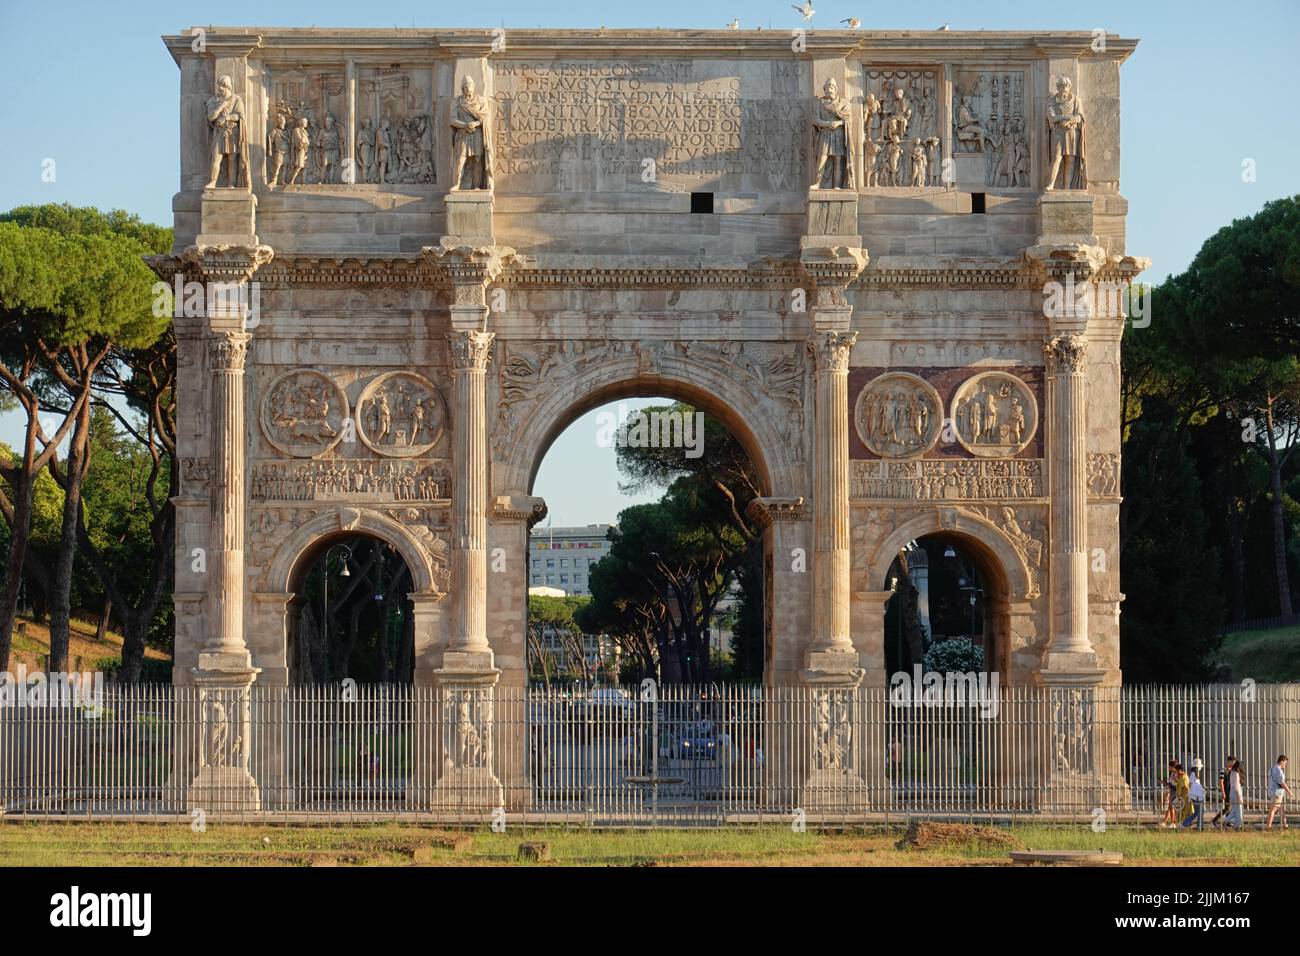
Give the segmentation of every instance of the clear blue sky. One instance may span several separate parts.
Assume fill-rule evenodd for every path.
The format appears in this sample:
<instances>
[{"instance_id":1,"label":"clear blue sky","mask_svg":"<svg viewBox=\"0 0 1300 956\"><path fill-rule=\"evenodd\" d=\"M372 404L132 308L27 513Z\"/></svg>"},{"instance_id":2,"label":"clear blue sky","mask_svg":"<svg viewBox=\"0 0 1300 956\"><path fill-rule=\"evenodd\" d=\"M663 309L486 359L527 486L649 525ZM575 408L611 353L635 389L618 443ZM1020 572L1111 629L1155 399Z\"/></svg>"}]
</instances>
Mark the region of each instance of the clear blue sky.
<instances>
[{"instance_id":1,"label":"clear blue sky","mask_svg":"<svg viewBox=\"0 0 1300 956\"><path fill-rule=\"evenodd\" d=\"M124 208L157 223L170 223L170 203L178 183L177 124L178 72L158 36L201 24L343 27L639 27L718 28L739 17L742 27L789 29L801 23L789 0L655 0L654 4L535 0L481 4L398 0L372 5L324 0L305 2L23 2L0 0L0 130L0 209L41 201ZM1143 40L1123 69L1122 191L1131 203L1128 250L1155 260L1145 279L1156 281L1185 267L1206 237L1229 220L1255 212L1269 199L1300 193L1300 114L1294 95L1300 6L1295 0L1252 0L1248 3L1093 0L1086 4L1045 3L1040 0L911 0L889 6L858 0L819 0L812 28L837 28L841 19L856 15L871 29L1050 29L1105 30ZM612 450L596 446L594 417L580 419L552 448L534 491L547 497L556 525L610 521L627 501L618 496ZM41 182L42 162L49 157L57 162L57 182ZM1241 164L1247 158L1256 161L1256 182L1242 183ZM0 420L0 440L14 441L14 422Z\"/></svg>"}]
</instances>

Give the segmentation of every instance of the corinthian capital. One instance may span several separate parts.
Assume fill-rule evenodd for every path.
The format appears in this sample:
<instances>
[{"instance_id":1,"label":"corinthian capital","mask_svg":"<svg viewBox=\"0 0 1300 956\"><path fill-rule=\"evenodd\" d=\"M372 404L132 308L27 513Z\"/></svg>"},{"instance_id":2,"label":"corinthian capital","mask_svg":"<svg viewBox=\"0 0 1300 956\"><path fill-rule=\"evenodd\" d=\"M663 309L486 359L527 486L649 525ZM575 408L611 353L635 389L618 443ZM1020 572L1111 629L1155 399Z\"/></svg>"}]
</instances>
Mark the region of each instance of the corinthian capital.
<instances>
[{"instance_id":1,"label":"corinthian capital","mask_svg":"<svg viewBox=\"0 0 1300 956\"><path fill-rule=\"evenodd\" d=\"M248 343L252 335L244 332L231 331L216 334L209 339L210 368L214 371L242 371L245 366Z\"/></svg>"},{"instance_id":2,"label":"corinthian capital","mask_svg":"<svg viewBox=\"0 0 1300 956\"><path fill-rule=\"evenodd\" d=\"M451 332L447 335L453 367L457 370L485 370L490 356L492 343L496 333L479 331L464 330Z\"/></svg>"},{"instance_id":3,"label":"corinthian capital","mask_svg":"<svg viewBox=\"0 0 1300 956\"><path fill-rule=\"evenodd\" d=\"M183 251L180 257L182 266L205 281L235 283L248 282L257 270L272 261L274 254L272 248L266 245L204 245L192 245Z\"/></svg>"},{"instance_id":4,"label":"corinthian capital","mask_svg":"<svg viewBox=\"0 0 1300 956\"><path fill-rule=\"evenodd\" d=\"M816 371L847 372L851 350L858 336L857 332L824 331L815 333L808 339L807 345L814 358Z\"/></svg>"},{"instance_id":5,"label":"corinthian capital","mask_svg":"<svg viewBox=\"0 0 1300 956\"><path fill-rule=\"evenodd\" d=\"M1078 372L1082 370L1087 349L1088 341L1085 336L1076 334L1063 334L1052 339L1043 347L1049 373L1054 374Z\"/></svg>"}]
</instances>

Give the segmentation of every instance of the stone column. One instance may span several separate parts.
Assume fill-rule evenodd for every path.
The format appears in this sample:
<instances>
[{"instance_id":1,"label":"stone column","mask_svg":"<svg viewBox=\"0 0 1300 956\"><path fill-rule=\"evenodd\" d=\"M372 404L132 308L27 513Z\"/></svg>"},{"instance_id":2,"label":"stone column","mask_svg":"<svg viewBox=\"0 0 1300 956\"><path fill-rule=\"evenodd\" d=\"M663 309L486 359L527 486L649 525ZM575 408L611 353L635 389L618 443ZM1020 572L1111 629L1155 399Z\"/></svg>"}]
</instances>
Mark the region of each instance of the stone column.
<instances>
[{"instance_id":1,"label":"stone column","mask_svg":"<svg viewBox=\"0 0 1300 956\"><path fill-rule=\"evenodd\" d=\"M1053 610L1049 644L1046 653L1045 670L1071 670L1095 668L1096 660L1088 635L1087 464L1087 386L1084 366L1088 342L1084 335L1068 333L1053 337L1045 346L1048 386L1049 426L1048 430L1051 534L1049 572L1052 584Z\"/></svg>"},{"instance_id":2,"label":"stone column","mask_svg":"<svg viewBox=\"0 0 1300 956\"><path fill-rule=\"evenodd\" d=\"M813 639L807 658L808 682L818 682L819 675L842 674L857 670L857 678L861 677L849 631L850 560L847 372L851 350L857 336L857 332L817 331L807 343L814 358L814 398L813 525L814 546L813 561Z\"/></svg>"},{"instance_id":3,"label":"stone column","mask_svg":"<svg viewBox=\"0 0 1300 956\"><path fill-rule=\"evenodd\" d=\"M229 812L261 809L261 793L249 769L251 738L250 688L258 673L246 644L244 616L245 464L246 442L244 372L250 339L247 303L253 299L247 286L256 270L272 258L270 247L256 245L255 235L247 246L190 246L181 259L205 283L211 438L210 515L205 559L207 567L207 628L193 676L197 688L198 772L189 788L188 801L191 808Z\"/></svg>"},{"instance_id":4,"label":"stone column","mask_svg":"<svg viewBox=\"0 0 1300 956\"><path fill-rule=\"evenodd\" d=\"M514 251L488 244L457 245L447 238L442 245L423 250L424 259L451 288L449 347L453 382L452 609L450 638L434 676L438 699L438 766L441 772L429 801L434 810L480 814L505 805L495 748L496 686L500 675L486 631L488 462L485 383L494 335L485 329L489 312L485 291ZM473 228L489 232L490 220ZM490 235L479 237L490 243Z\"/></svg>"},{"instance_id":5,"label":"stone column","mask_svg":"<svg viewBox=\"0 0 1300 956\"><path fill-rule=\"evenodd\" d=\"M448 665L448 657L486 663L491 669L491 649L486 636L486 560L487 448L485 410L485 374L495 334L484 331L457 330L448 334L451 359L454 396L453 450L452 563L453 631L444 661L444 670Z\"/></svg>"}]
</instances>

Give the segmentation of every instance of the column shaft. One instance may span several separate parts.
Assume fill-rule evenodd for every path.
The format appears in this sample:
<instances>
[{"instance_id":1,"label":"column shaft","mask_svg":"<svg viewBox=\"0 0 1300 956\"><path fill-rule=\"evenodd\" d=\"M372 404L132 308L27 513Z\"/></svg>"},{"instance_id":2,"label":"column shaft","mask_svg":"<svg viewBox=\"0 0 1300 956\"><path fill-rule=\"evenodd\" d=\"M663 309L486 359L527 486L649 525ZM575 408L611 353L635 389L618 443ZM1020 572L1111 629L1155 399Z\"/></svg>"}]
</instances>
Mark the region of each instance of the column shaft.
<instances>
[{"instance_id":1,"label":"column shaft","mask_svg":"<svg viewBox=\"0 0 1300 956\"><path fill-rule=\"evenodd\" d=\"M1055 609L1051 651L1059 653L1092 653L1088 634L1087 467L1087 394L1084 362L1087 340L1081 335L1063 335L1055 338L1046 347L1051 395L1050 471L1051 475L1051 531L1050 568Z\"/></svg>"},{"instance_id":2,"label":"column shaft","mask_svg":"<svg viewBox=\"0 0 1300 956\"><path fill-rule=\"evenodd\" d=\"M214 575L211 593L216 600L210 610L212 623L206 650L218 653L239 653L245 651L243 627L244 551L245 515L243 485L245 471L244 370L249 334L241 332L225 332L211 340L212 376L213 477L209 537L209 572Z\"/></svg>"},{"instance_id":3,"label":"column shaft","mask_svg":"<svg viewBox=\"0 0 1300 956\"><path fill-rule=\"evenodd\" d=\"M456 480L452 502L454 630L449 644L452 650L487 650L486 622L487 450L486 443L485 370L494 334L488 332L458 331L449 334L453 359L453 379L455 384L454 461Z\"/></svg>"}]
</instances>

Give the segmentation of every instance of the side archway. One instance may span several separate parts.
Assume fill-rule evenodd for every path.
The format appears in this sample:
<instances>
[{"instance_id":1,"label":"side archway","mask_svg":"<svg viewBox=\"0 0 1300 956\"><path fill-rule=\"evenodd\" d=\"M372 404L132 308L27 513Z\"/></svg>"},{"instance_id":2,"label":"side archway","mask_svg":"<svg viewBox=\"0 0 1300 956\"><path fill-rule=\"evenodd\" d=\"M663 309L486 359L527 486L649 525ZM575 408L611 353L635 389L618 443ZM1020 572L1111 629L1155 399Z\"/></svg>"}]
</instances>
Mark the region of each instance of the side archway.
<instances>
[{"instance_id":1,"label":"side archway","mask_svg":"<svg viewBox=\"0 0 1300 956\"><path fill-rule=\"evenodd\" d=\"M414 678L417 683L429 684L447 640L447 622L441 610L450 583L445 543L430 536L426 541L400 522L380 512L362 508L332 508L296 528L275 552L264 577L266 589L252 594L249 644L261 682L282 685L290 681L289 654L292 604L304 569L331 544L361 535L386 543L400 556L410 573L411 589L407 595L412 607L414 638Z\"/></svg>"},{"instance_id":2,"label":"side archway","mask_svg":"<svg viewBox=\"0 0 1300 956\"><path fill-rule=\"evenodd\" d=\"M1023 657L1024 646L1033 639L1033 618L1032 601L1040 595L1039 568L1030 566L1024 554L1004 531L981 516L952 509L936 509L918 515L904 522L886 536L872 553L867 565L868 580L880 590L881 603L872 625L874 633L865 635L867 642L873 645L871 658L885 662L884 602L890 595L888 577L892 565L902 549L910 542L930 537L939 537L955 543L974 560L983 582L987 614L986 623L990 652L984 667L1002 674L1007 681L1025 679L1027 662Z\"/></svg>"}]
</instances>

